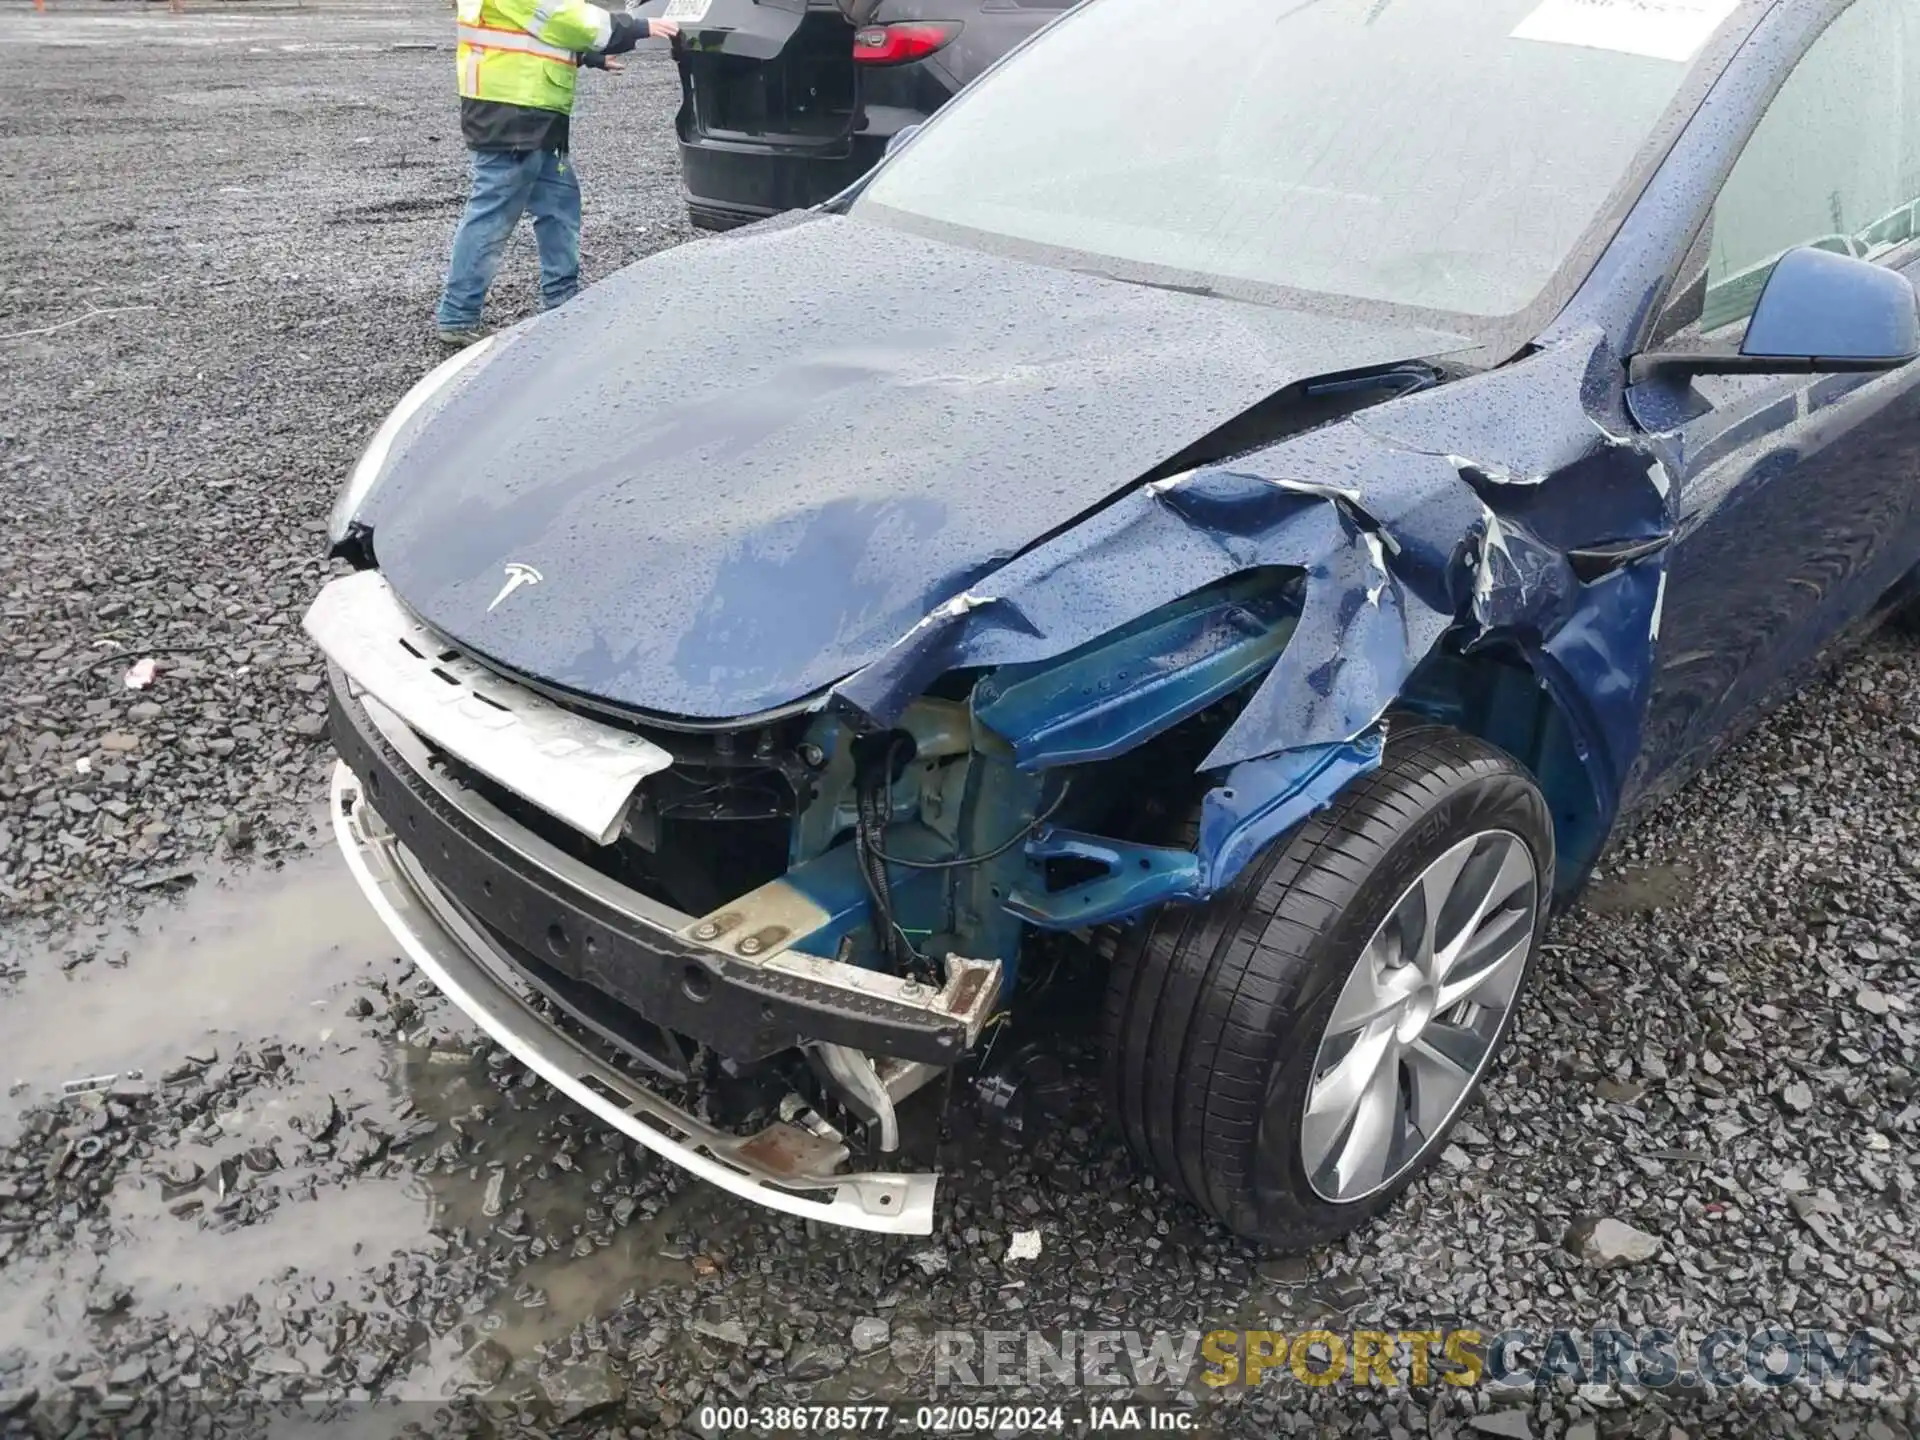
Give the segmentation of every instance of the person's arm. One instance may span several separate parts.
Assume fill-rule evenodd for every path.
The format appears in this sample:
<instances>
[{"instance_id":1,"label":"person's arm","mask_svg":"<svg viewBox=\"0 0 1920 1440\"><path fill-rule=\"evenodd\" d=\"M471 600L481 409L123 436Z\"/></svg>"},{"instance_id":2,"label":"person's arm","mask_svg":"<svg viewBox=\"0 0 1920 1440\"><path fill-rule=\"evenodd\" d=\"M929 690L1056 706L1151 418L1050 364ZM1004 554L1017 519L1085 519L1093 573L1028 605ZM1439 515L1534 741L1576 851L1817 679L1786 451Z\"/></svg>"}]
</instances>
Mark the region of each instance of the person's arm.
<instances>
[{"instance_id":1,"label":"person's arm","mask_svg":"<svg viewBox=\"0 0 1920 1440\"><path fill-rule=\"evenodd\" d=\"M677 23L660 19L643 19L622 13L613 15L616 22L616 38L603 53L616 54L630 50L640 39L659 38L671 38L680 34ZM634 32L631 38L620 43L619 24L622 20L630 23Z\"/></svg>"},{"instance_id":2,"label":"person's arm","mask_svg":"<svg viewBox=\"0 0 1920 1440\"><path fill-rule=\"evenodd\" d=\"M617 55L631 50L639 40L647 37L648 22L621 11L609 12L613 27L609 40L600 48L603 55Z\"/></svg>"},{"instance_id":3,"label":"person's arm","mask_svg":"<svg viewBox=\"0 0 1920 1440\"><path fill-rule=\"evenodd\" d=\"M621 45L619 28L616 24L616 34L607 49L584 52L579 59L582 66L596 69L618 71L624 67L617 61L609 62L608 56L630 50L635 42L631 39ZM679 34L677 23L661 20L638 20L638 25L643 33L637 38L670 38ZM616 21L635 17L616 14Z\"/></svg>"},{"instance_id":4,"label":"person's arm","mask_svg":"<svg viewBox=\"0 0 1920 1440\"><path fill-rule=\"evenodd\" d=\"M647 23L622 11L611 12L587 0L505 0L502 7L524 31L543 43L582 55L590 53L615 54L631 49L647 32Z\"/></svg>"}]
</instances>

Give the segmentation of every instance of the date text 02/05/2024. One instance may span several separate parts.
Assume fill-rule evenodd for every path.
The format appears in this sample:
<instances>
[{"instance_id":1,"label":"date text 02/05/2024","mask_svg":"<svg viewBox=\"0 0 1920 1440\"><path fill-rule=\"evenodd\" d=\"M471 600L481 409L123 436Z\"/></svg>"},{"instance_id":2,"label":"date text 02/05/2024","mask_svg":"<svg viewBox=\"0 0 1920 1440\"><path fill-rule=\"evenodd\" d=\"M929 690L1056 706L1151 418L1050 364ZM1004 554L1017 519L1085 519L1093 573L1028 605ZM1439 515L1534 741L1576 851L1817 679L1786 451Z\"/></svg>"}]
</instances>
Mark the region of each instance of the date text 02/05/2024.
<instances>
[{"instance_id":1,"label":"date text 02/05/2024","mask_svg":"<svg viewBox=\"0 0 1920 1440\"><path fill-rule=\"evenodd\" d=\"M910 1408L881 1404L704 1406L698 1417L698 1429L709 1435L733 1433L911 1434L940 1435L1030 1433L1040 1434L1183 1433L1195 1429L1199 1419L1193 1411L1172 1407L1129 1404L1096 1404L1081 1410L1058 1405L1022 1406L979 1404L927 1404Z\"/></svg>"}]
</instances>

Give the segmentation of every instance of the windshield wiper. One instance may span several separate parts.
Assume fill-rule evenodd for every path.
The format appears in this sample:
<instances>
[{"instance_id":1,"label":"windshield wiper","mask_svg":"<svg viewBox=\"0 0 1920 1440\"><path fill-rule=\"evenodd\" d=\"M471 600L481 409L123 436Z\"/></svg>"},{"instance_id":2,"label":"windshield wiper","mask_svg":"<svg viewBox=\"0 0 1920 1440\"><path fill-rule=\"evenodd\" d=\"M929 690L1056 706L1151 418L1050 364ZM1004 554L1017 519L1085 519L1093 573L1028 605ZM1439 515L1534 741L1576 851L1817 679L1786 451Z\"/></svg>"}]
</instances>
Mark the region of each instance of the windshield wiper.
<instances>
[{"instance_id":1,"label":"windshield wiper","mask_svg":"<svg viewBox=\"0 0 1920 1440\"><path fill-rule=\"evenodd\" d=\"M1230 298L1211 286L1200 284L1185 284L1124 276L1095 268L1073 267L1076 273L1127 284L1207 298Z\"/></svg>"}]
</instances>

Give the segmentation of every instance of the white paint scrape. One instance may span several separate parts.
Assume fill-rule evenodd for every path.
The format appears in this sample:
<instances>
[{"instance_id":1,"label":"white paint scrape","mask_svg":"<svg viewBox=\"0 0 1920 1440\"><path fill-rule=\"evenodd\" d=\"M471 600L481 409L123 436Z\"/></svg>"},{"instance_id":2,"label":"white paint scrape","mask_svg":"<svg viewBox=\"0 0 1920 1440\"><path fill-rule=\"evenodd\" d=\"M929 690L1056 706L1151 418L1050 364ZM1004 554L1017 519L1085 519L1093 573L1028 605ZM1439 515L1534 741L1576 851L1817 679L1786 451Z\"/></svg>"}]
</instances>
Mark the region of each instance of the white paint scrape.
<instances>
[{"instance_id":1,"label":"white paint scrape","mask_svg":"<svg viewBox=\"0 0 1920 1440\"><path fill-rule=\"evenodd\" d=\"M1367 547L1372 565L1379 575L1378 581L1367 590L1367 600L1370 605L1377 607L1390 579L1386 564L1385 547L1380 537L1371 531L1364 531L1361 536Z\"/></svg>"}]
</instances>

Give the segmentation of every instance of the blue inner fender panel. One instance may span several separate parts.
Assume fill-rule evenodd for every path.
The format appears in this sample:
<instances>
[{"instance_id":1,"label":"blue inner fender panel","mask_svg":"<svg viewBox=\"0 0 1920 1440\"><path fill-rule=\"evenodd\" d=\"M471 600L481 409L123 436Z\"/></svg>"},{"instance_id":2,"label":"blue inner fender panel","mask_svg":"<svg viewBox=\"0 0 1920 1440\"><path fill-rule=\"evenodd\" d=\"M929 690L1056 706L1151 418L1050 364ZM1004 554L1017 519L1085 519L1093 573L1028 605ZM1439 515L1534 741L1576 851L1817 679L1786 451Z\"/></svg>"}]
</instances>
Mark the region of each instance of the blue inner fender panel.
<instances>
[{"instance_id":1,"label":"blue inner fender panel","mask_svg":"<svg viewBox=\"0 0 1920 1440\"><path fill-rule=\"evenodd\" d=\"M981 680L971 699L976 717L1013 744L1016 762L1023 770L1113 758L1234 691L1269 668L1286 646L1300 609L1298 573L1266 568L1245 573L1229 583L1167 607L1056 660L998 668Z\"/></svg>"}]
</instances>

